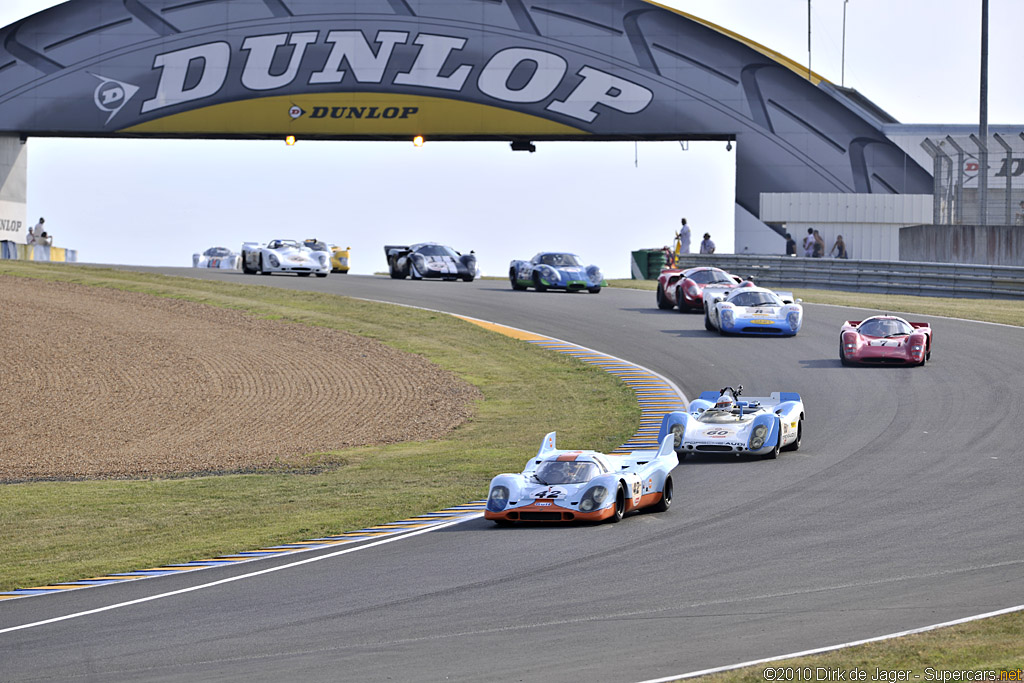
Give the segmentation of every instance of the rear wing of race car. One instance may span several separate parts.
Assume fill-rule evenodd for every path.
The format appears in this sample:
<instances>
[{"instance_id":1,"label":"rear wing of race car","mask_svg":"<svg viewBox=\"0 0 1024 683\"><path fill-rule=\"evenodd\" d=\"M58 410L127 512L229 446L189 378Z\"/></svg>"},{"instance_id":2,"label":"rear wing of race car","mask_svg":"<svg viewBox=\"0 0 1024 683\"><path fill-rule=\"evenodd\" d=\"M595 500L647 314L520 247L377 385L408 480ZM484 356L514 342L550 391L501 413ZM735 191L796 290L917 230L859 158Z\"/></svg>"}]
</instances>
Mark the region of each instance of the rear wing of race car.
<instances>
[{"instance_id":1,"label":"rear wing of race car","mask_svg":"<svg viewBox=\"0 0 1024 683\"><path fill-rule=\"evenodd\" d=\"M407 245L385 245L384 248L386 257L389 257L393 255L397 255L401 256L411 251L410 247Z\"/></svg>"},{"instance_id":2,"label":"rear wing of race car","mask_svg":"<svg viewBox=\"0 0 1024 683\"><path fill-rule=\"evenodd\" d=\"M930 323L916 322L909 322L909 323L914 329L918 329L930 327Z\"/></svg>"}]
</instances>

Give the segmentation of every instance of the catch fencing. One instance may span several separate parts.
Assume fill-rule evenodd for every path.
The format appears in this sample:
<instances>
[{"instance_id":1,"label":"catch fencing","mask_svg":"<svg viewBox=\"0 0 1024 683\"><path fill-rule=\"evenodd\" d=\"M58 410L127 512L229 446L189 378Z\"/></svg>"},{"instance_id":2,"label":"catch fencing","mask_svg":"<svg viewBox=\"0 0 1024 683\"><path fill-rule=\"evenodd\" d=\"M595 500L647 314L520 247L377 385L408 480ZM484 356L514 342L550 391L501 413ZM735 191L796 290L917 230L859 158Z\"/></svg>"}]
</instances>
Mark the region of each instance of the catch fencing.
<instances>
[{"instance_id":1,"label":"catch fencing","mask_svg":"<svg viewBox=\"0 0 1024 683\"><path fill-rule=\"evenodd\" d=\"M873 293L968 298L1005 298L1024 299L1024 267L919 262L854 260L763 255L734 255L728 254L696 255L683 255L678 267L714 266L743 277L751 277L757 284L772 288L809 288Z\"/></svg>"}]
</instances>

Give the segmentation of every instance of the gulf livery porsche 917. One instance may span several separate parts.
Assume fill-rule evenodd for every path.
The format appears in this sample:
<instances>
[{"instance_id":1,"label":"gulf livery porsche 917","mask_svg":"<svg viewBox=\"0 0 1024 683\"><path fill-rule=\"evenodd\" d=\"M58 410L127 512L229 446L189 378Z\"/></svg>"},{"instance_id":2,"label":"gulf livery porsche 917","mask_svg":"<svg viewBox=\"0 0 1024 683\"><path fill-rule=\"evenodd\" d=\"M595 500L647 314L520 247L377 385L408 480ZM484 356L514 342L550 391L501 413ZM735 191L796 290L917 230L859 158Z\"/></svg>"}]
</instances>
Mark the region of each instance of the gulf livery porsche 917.
<instances>
[{"instance_id":1,"label":"gulf livery porsche 917","mask_svg":"<svg viewBox=\"0 0 1024 683\"><path fill-rule=\"evenodd\" d=\"M212 247L207 249L201 254L193 254L193 267L202 268L238 270L240 266L240 255L225 247Z\"/></svg>"},{"instance_id":2,"label":"gulf livery porsche 917","mask_svg":"<svg viewBox=\"0 0 1024 683\"><path fill-rule=\"evenodd\" d=\"M408 277L414 280L427 279L462 280L470 283L475 279L478 270L477 259L474 253L462 254L451 247L430 242L416 244L409 246L385 245L390 277L394 279L403 279Z\"/></svg>"},{"instance_id":3,"label":"gulf livery porsche 917","mask_svg":"<svg viewBox=\"0 0 1024 683\"><path fill-rule=\"evenodd\" d=\"M792 392L773 392L769 397L751 397L740 400L742 385L735 389L727 387L718 392L706 391L690 403L687 412L673 411L664 416L658 438L672 438L675 451L681 459L692 453L720 454L724 453L739 455L750 454L769 459L777 458L781 450L798 450L802 442L805 414L804 405L799 394Z\"/></svg>"},{"instance_id":4,"label":"gulf livery porsche 917","mask_svg":"<svg viewBox=\"0 0 1024 683\"><path fill-rule=\"evenodd\" d=\"M265 244L250 242L242 243L242 270L246 273L259 273L263 275L274 273L294 273L300 276L307 276L314 274L320 277L326 277L330 271L330 258L329 253L312 249L295 240L274 239Z\"/></svg>"},{"instance_id":5,"label":"gulf livery porsche 917","mask_svg":"<svg viewBox=\"0 0 1024 683\"><path fill-rule=\"evenodd\" d=\"M537 522L604 521L619 522L625 513L643 508L663 513L671 506L673 490L671 471L678 463L671 434L662 440L660 449L633 451L624 455L608 455L590 450L561 450L556 448L556 433L547 434L536 456L530 459L522 473L498 474L491 482L484 517L502 525L520 521Z\"/></svg>"},{"instance_id":6,"label":"gulf livery porsche 917","mask_svg":"<svg viewBox=\"0 0 1024 683\"><path fill-rule=\"evenodd\" d=\"M528 261L522 260L513 260L510 265L509 276L512 290L524 290L531 286L540 293L550 289L559 289L567 291L577 291L585 289L591 293L599 293L606 283L600 269L595 265L583 266L577 255L565 252L540 252Z\"/></svg>"},{"instance_id":7,"label":"gulf livery porsche 917","mask_svg":"<svg viewBox=\"0 0 1024 683\"><path fill-rule=\"evenodd\" d=\"M867 364L924 365L931 358L933 334L929 323L907 321L897 316L880 315L861 320L844 321L840 334L839 356L843 365Z\"/></svg>"},{"instance_id":8,"label":"gulf livery porsche 917","mask_svg":"<svg viewBox=\"0 0 1024 683\"><path fill-rule=\"evenodd\" d=\"M730 290L705 290L703 297L706 330L717 331L721 334L745 334L767 336L795 336L801 328L803 311L799 301L790 292L777 292L745 283Z\"/></svg>"},{"instance_id":9,"label":"gulf livery porsche 917","mask_svg":"<svg viewBox=\"0 0 1024 683\"><path fill-rule=\"evenodd\" d=\"M703 294L706 289L729 290L742 282L742 278L715 267L701 266L687 269L665 269L659 274L656 298L658 308L665 310L675 307L681 312L690 311L702 312L703 308Z\"/></svg>"}]
</instances>

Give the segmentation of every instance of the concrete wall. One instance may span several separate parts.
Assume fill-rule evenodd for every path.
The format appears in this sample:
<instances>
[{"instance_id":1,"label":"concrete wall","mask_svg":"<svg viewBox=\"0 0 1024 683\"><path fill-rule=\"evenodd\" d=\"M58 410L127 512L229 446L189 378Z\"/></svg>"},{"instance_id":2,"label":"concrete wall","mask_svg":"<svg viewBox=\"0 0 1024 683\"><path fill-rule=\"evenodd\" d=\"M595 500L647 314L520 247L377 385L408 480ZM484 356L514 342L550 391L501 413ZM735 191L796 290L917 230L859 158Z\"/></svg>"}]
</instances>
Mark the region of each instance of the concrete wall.
<instances>
[{"instance_id":1,"label":"concrete wall","mask_svg":"<svg viewBox=\"0 0 1024 683\"><path fill-rule=\"evenodd\" d=\"M909 261L1017 266L1024 266L1024 226L927 225L918 225L901 229L899 235L900 260Z\"/></svg>"},{"instance_id":2,"label":"concrete wall","mask_svg":"<svg viewBox=\"0 0 1024 683\"><path fill-rule=\"evenodd\" d=\"M8 240L22 244L26 243L28 225L27 220L27 148L18 137L0 136L0 240Z\"/></svg>"}]
</instances>

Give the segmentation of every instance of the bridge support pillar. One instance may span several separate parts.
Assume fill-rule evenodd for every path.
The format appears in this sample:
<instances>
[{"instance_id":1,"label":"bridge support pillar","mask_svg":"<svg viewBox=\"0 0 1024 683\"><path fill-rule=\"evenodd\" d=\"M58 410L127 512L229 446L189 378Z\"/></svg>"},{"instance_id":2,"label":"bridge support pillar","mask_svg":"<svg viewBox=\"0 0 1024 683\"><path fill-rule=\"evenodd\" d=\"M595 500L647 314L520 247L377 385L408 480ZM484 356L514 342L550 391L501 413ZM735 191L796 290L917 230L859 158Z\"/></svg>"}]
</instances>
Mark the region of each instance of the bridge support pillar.
<instances>
[{"instance_id":1,"label":"bridge support pillar","mask_svg":"<svg viewBox=\"0 0 1024 683\"><path fill-rule=\"evenodd\" d=\"M27 170L28 148L24 141L19 136L0 136L0 239L25 244L27 240Z\"/></svg>"}]
</instances>

